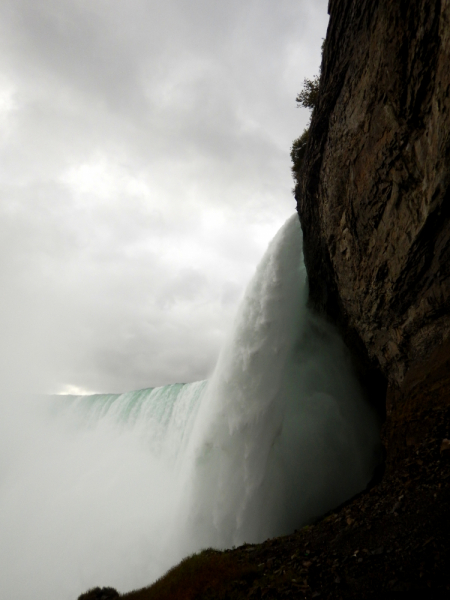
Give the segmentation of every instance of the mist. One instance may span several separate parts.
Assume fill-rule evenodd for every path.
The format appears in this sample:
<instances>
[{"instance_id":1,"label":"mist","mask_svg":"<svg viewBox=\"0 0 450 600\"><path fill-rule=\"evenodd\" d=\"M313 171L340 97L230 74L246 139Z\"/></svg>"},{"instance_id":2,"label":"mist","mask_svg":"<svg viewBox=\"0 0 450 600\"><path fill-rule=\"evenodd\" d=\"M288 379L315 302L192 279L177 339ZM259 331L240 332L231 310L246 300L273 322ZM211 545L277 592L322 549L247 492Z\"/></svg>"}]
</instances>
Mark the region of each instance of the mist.
<instances>
[{"instance_id":1,"label":"mist","mask_svg":"<svg viewBox=\"0 0 450 600\"><path fill-rule=\"evenodd\" d=\"M186 555L207 546L223 548L293 531L365 486L377 459L378 425L354 379L351 362L335 330L306 309L307 279L302 259L300 226L295 216L282 226L294 209L289 150L308 122L309 114L294 105L304 78L317 74L328 18L326 1L289 0L215 4L205 0L183 1L109 0L4 0L0 8L0 217L0 330L0 401L3 409L0 425L0 597L18 600L72 600L91 586L112 585L122 592L148 584ZM274 240L254 273L269 242Z\"/></svg>"},{"instance_id":2,"label":"mist","mask_svg":"<svg viewBox=\"0 0 450 600\"><path fill-rule=\"evenodd\" d=\"M92 586L113 586L122 592L147 585L188 554L210 546L222 548L292 532L365 487L376 464L379 441L377 420L358 387L346 348L333 328L307 309L307 279L302 257L302 238L298 216L292 216L275 236L248 286L211 378L197 383L172 385L116 395L40 397L15 399L1 424L0 507L0 556L3 572L0 587L1 598L48 600L71 600Z\"/></svg>"}]
</instances>

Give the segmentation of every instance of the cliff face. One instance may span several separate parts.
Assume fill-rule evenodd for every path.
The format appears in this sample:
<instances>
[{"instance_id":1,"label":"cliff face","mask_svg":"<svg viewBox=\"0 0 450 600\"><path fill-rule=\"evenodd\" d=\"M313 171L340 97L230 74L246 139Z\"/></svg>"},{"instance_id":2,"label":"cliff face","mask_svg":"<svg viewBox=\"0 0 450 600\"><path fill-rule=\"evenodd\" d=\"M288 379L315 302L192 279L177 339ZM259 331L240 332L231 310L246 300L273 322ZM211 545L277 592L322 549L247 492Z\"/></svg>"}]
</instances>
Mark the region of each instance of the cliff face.
<instances>
[{"instance_id":1,"label":"cliff face","mask_svg":"<svg viewBox=\"0 0 450 600\"><path fill-rule=\"evenodd\" d=\"M308 148L296 192L299 213L304 233L304 247L312 304L338 323L354 353L367 368L384 375L388 384L387 413L392 422L410 419L431 394L428 386L416 392L434 369L446 375L450 356L450 0L330 0L330 20L323 55L319 100L312 119ZM440 395L450 396L450 387ZM416 400L410 398L414 387Z\"/></svg>"}]
</instances>

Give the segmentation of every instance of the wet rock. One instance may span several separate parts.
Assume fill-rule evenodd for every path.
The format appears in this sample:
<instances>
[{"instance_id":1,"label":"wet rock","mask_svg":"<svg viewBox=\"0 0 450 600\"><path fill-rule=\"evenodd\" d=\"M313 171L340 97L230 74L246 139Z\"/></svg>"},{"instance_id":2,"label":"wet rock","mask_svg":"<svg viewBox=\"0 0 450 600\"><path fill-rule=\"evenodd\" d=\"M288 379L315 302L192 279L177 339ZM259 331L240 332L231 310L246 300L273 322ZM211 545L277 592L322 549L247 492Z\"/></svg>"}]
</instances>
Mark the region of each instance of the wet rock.
<instances>
[{"instance_id":1,"label":"wet rock","mask_svg":"<svg viewBox=\"0 0 450 600\"><path fill-rule=\"evenodd\" d=\"M449 440L445 438L442 442L440 448L440 454L442 458L446 458L450 457L450 440Z\"/></svg>"},{"instance_id":2,"label":"wet rock","mask_svg":"<svg viewBox=\"0 0 450 600\"><path fill-rule=\"evenodd\" d=\"M420 440L426 423L417 416L426 403L447 401L450 375L450 83L450 2L414 0L405 3L386 0L329 0L330 19L323 54L319 99L312 117L308 145L295 196L304 234L304 250L312 306L328 315L341 329L372 403L389 417L384 433L389 457L408 451ZM446 382L441 390L426 378L432 370Z\"/></svg>"}]
</instances>

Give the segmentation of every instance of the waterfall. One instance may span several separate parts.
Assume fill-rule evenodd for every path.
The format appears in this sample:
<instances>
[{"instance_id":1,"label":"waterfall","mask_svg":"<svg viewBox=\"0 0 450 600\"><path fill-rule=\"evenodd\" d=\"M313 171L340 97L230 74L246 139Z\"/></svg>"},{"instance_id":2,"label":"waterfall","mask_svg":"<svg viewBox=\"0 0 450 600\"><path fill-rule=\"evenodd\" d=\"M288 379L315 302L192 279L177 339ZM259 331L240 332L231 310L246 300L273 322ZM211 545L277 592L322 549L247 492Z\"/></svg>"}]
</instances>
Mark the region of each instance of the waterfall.
<instances>
[{"instance_id":1,"label":"waterfall","mask_svg":"<svg viewBox=\"0 0 450 600\"><path fill-rule=\"evenodd\" d=\"M6 441L0 447L0 558L3 573L0 582L0 597L21 600L72 600L88 587L110 585L122 591L147 585L187 554L208 546L223 548L286 533L304 524L362 489L371 477L379 441L377 419L366 403L354 377L347 351L334 329L307 309L307 279L302 257L302 235L296 214L286 222L269 246L245 294L233 326L210 380L117 394L59 397L24 401L3 427Z\"/></svg>"}]
</instances>

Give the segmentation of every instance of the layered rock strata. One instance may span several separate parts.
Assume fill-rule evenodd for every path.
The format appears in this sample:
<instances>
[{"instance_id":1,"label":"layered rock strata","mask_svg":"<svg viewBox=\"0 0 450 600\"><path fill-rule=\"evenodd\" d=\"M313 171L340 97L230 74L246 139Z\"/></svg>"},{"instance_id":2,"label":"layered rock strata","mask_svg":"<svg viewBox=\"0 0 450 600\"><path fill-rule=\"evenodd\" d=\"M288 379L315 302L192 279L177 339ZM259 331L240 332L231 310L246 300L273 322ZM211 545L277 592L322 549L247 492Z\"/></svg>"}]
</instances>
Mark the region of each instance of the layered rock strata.
<instances>
[{"instance_id":1,"label":"layered rock strata","mask_svg":"<svg viewBox=\"0 0 450 600\"><path fill-rule=\"evenodd\" d=\"M304 252L310 283L311 303L340 326L363 371L384 376L388 384L388 417L399 410L409 412L407 397L418 383L411 374L417 370L425 375L435 368L431 356L438 351L441 367L450 355L450 0L331 0L329 6L330 20L324 48L318 105L313 113L307 151L296 190L298 209L304 233Z\"/></svg>"}]
</instances>

